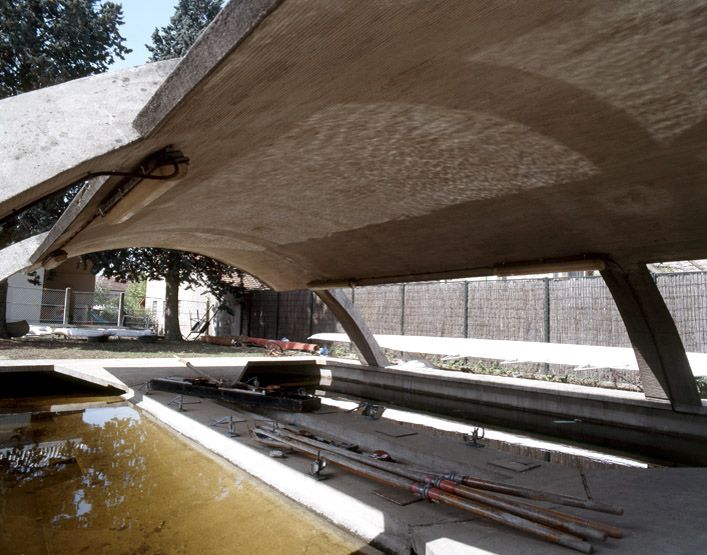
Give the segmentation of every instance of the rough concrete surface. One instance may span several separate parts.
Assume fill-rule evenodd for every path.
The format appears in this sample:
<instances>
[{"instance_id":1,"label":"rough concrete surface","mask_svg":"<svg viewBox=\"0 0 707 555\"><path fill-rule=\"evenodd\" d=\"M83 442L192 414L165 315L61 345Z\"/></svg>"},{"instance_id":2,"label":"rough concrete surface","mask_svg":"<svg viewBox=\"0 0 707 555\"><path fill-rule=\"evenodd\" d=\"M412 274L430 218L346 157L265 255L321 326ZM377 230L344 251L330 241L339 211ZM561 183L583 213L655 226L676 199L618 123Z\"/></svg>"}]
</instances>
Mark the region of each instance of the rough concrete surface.
<instances>
[{"instance_id":1,"label":"rough concrete surface","mask_svg":"<svg viewBox=\"0 0 707 555\"><path fill-rule=\"evenodd\" d=\"M30 257L46 238L49 233L42 233L23 240L4 249L0 249L0 281L4 280L14 274L23 270L31 265Z\"/></svg>"},{"instance_id":2,"label":"rough concrete surface","mask_svg":"<svg viewBox=\"0 0 707 555\"><path fill-rule=\"evenodd\" d=\"M3 151L3 160L0 166L0 217L11 211L69 184L87 172L92 159L117 150L140 138L132 123L134 118L176 64L178 60L168 60L84 78L4 99L0 102L0 141ZM81 165L80 171L70 171ZM69 172L60 179L54 177Z\"/></svg>"},{"instance_id":3,"label":"rough concrete surface","mask_svg":"<svg viewBox=\"0 0 707 555\"><path fill-rule=\"evenodd\" d=\"M274 7L255 1L239 3L248 22L224 15L210 27L155 96L139 121L152 114L158 119L143 128L151 133L133 148L103 152L102 169L133 169L148 153L172 143L191 159L190 173L174 189L120 225L98 219L65 245L70 255L142 244L201 252L249 271L277 289L408 280L489 272L501 264L600 255L628 263L705 257L707 245L707 203L705 145L707 14L702 1L557 3L540 0L509 4L490 2L320 2L289 0ZM19 188L50 188L46 181L55 168ZM53 107L19 97L51 119ZM209 71L185 71L202 60ZM85 162L71 170L75 176L91 166ZM69 122L57 120L57 131Z\"/></svg>"},{"instance_id":4,"label":"rough concrete surface","mask_svg":"<svg viewBox=\"0 0 707 555\"><path fill-rule=\"evenodd\" d=\"M428 553L558 555L570 551L448 507L422 502L399 506L373 493L382 486L333 467L326 469L327 480L316 482L308 475L309 460L294 454L283 460L267 458L270 448L259 446L247 435L256 418L273 419L310 428L317 433L356 442L366 450L383 449L405 462L446 472L452 470L502 482L585 498L586 492L577 466L554 464L509 454L490 447L476 449L468 447L458 438L429 427L386 420L371 420L351 412L327 406L312 414L293 414L276 411L254 413L187 396L186 412L180 413L167 405L175 394L155 392L141 406L169 426L205 446L289 496L347 529L355 531L374 545L398 553L408 553L411 547L419 554ZM702 494L707 486L707 470L703 468L598 468L594 465L583 470L593 499L623 506L625 511L622 517L562 507L564 511L618 526L624 531L624 537L594 544L596 553L691 554L700 552L704 541L702 529L707 513ZM104 365L119 364L109 369L114 376L139 393L141 384L154 376L194 374L191 370L179 364L165 366L165 361L150 360L141 366L141 361L80 361L80 374L91 380L90 364L103 369L96 375L102 383L106 378ZM240 375L240 365L228 366L223 359L199 363L200 370L222 377ZM530 471L518 472L500 468L495 464L499 459L533 461L540 465ZM213 419L231 415L242 421L235 424L239 437L231 439L224 436L225 428L212 426ZM403 429L408 435L395 434Z\"/></svg>"}]
</instances>

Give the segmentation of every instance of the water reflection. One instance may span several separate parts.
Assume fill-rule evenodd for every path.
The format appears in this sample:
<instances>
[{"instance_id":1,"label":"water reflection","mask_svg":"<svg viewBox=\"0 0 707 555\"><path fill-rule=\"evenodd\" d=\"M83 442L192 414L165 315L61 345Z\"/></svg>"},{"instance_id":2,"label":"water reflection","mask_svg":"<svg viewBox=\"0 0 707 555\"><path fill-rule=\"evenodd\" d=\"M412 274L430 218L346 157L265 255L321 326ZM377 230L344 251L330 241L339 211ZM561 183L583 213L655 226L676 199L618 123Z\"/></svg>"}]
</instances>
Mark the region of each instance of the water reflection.
<instances>
[{"instance_id":1,"label":"water reflection","mask_svg":"<svg viewBox=\"0 0 707 555\"><path fill-rule=\"evenodd\" d=\"M23 414L0 420L0 553L299 553L350 553L360 547L359 543L323 522L315 519L287 501L169 433L128 405L89 409L66 414Z\"/></svg>"}]
</instances>

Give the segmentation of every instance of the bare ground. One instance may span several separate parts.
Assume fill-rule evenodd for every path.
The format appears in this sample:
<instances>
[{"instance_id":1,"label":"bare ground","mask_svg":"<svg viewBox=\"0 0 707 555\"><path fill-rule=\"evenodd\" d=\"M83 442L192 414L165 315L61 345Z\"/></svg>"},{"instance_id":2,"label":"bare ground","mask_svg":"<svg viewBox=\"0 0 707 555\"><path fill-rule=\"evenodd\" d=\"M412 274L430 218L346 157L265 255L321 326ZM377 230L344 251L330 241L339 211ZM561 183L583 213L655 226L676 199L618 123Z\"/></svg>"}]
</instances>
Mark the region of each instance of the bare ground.
<instances>
[{"instance_id":1,"label":"bare ground","mask_svg":"<svg viewBox=\"0 0 707 555\"><path fill-rule=\"evenodd\" d=\"M180 356L194 357L265 356L268 352L263 348L245 347L230 347L207 344L199 341L181 342L170 342L159 340L151 342L122 338L112 338L108 341L100 342L81 339L58 339L25 337L20 339L0 340L0 359L57 359L122 358L154 358Z\"/></svg>"}]
</instances>

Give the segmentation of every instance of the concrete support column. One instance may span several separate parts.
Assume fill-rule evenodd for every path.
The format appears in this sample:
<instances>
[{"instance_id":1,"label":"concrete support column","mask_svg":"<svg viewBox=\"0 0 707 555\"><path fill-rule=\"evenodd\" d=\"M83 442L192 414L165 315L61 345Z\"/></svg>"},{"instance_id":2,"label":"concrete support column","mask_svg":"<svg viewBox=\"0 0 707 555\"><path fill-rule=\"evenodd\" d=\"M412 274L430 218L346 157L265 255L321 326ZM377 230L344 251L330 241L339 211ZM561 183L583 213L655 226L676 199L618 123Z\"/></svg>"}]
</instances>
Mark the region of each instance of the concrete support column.
<instances>
[{"instance_id":1,"label":"concrete support column","mask_svg":"<svg viewBox=\"0 0 707 555\"><path fill-rule=\"evenodd\" d=\"M650 273L645 265L636 265L629 267L622 267L615 263L609 263L601 273L615 301L624 323L635 352L640 371L644 392L647 398L668 399L675 411L686 412L694 412L702 406L693 374L679 334L671 315Z\"/></svg>"},{"instance_id":2,"label":"concrete support column","mask_svg":"<svg viewBox=\"0 0 707 555\"><path fill-rule=\"evenodd\" d=\"M370 366L383 367L388 366L390 363L376 341L365 322L348 298L341 291L333 290L320 290L315 292L338 319L346 333L359 350L366 364Z\"/></svg>"}]
</instances>

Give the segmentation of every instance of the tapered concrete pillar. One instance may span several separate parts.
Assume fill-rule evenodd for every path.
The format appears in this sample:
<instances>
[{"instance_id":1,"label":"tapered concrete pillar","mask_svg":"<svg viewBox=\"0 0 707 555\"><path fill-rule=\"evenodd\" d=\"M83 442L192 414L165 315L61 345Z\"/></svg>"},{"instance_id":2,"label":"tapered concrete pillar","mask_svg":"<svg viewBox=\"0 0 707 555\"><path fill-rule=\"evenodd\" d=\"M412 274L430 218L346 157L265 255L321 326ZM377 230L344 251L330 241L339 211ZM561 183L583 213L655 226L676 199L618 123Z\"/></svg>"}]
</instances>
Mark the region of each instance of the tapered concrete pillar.
<instances>
[{"instance_id":1,"label":"tapered concrete pillar","mask_svg":"<svg viewBox=\"0 0 707 555\"><path fill-rule=\"evenodd\" d=\"M391 364L377 343L364 320L347 297L339 290L320 290L315 292L334 314L351 340L357 347L366 364L370 366L384 367Z\"/></svg>"},{"instance_id":2,"label":"tapered concrete pillar","mask_svg":"<svg viewBox=\"0 0 707 555\"><path fill-rule=\"evenodd\" d=\"M645 265L638 265L622 267L615 263L609 263L601 273L616 303L635 351L645 395L649 398L669 400L675 411L693 412L701 407L701 401L684 347L673 319L650 273Z\"/></svg>"}]
</instances>

